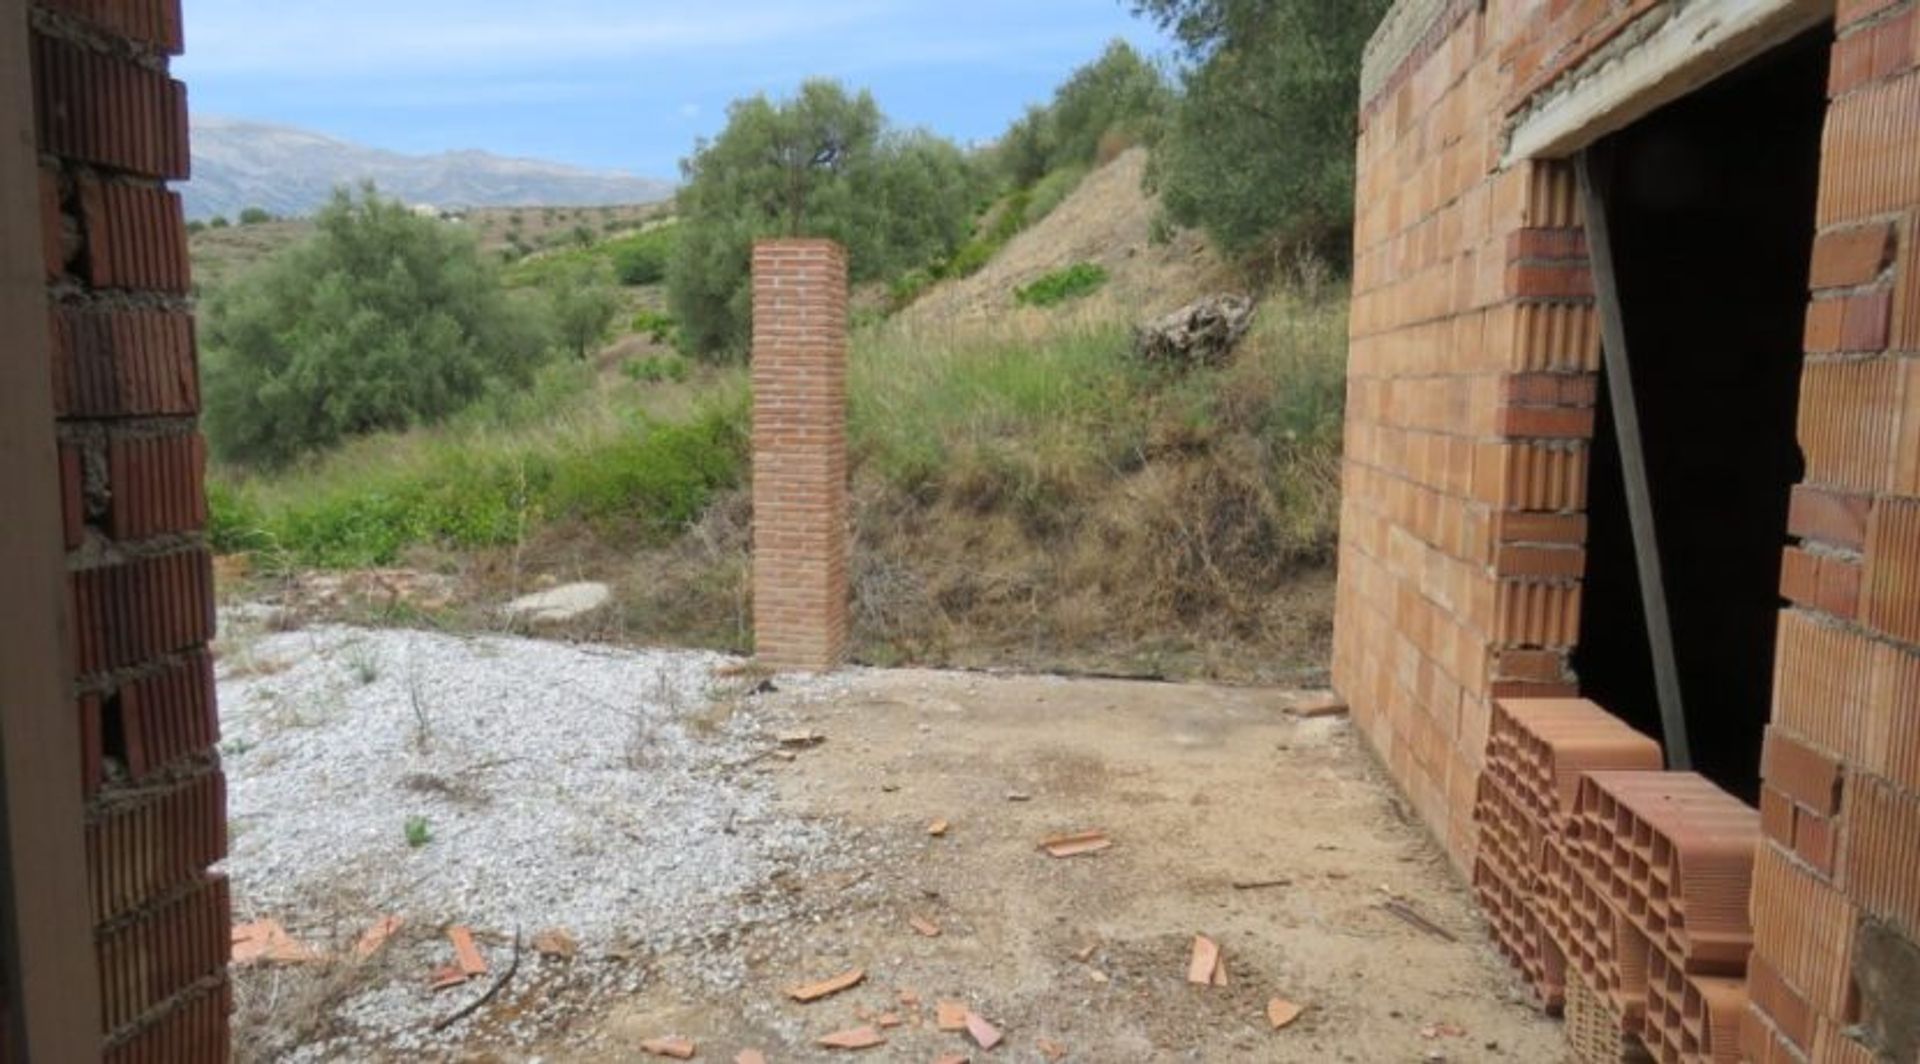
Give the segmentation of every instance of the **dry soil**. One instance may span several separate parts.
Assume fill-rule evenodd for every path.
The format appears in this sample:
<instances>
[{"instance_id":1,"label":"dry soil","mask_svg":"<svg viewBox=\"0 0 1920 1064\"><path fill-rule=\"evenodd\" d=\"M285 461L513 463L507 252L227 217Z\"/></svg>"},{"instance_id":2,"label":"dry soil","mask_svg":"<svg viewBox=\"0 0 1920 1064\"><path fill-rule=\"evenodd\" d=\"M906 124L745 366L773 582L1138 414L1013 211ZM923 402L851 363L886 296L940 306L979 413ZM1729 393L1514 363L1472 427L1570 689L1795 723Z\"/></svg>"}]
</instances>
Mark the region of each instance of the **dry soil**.
<instances>
[{"instance_id":1,"label":"dry soil","mask_svg":"<svg viewBox=\"0 0 1920 1064\"><path fill-rule=\"evenodd\" d=\"M1006 1033L993 1059L1042 1061L1042 1039L1080 1061L1556 1061L1562 1055L1557 1027L1524 1004L1519 986L1493 951L1467 892L1425 833L1411 825L1346 720L1297 720L1284 713L1285 694L1260 690L905 671L861 673L843 695L783 705L825 742L774 766L781 813L869 830L902 854L863 869L865 893L810 925L766 928L728 946L747 955L750 977L739 993L714 996L700 989L715 958L697 950L657 960L661 980L594 1021L614 1046L672 1034L694 1040L704 1059L729 1060L749 1046L778 1061L835 1059L811 1040L892 1011L905 1021L872 1056L925 1062L974 1047L931 1024L936 1001L962 1001ZM1224 949L1228 986L1202 988L1184 981L1194 935L1207 934ZM868 972L862 986L816 1005L786 1002L780 990L856 967ZM1115 844L1108 851L1059 861L1036 849L1044 836L1086 829L1107 830ZM1399 898L1457 938L1452 942L1411 926L1381 908L1390 897ZM1297 1024L1275 1033L1264 1017L1274 996L1306 1006ZM793 886L793 890L838 891L844 879ZM932 939L910 927L915 916L941 929ZM943 838L927 834L936 819L950 823ZM1235 883L1286 882L1247 890Z\"/></svg>"}]
</instances>

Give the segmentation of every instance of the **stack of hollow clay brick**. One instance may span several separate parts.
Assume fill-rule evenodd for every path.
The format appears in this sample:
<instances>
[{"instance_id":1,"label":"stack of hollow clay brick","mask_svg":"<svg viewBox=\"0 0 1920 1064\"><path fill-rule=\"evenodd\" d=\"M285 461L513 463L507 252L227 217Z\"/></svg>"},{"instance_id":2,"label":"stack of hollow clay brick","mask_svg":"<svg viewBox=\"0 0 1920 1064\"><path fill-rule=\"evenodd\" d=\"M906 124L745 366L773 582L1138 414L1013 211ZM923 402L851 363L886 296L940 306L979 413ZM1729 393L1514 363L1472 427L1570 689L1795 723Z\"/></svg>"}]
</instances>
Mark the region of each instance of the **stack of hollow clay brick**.
<instances>
[{"instance_id":1,"label":"stack of hollow clay brick","mask_svg":"<svg viewBox=\"0 0 1920 1064\"><path fill-rule=\"evenodd\" d=\"M1566 839L1571 872L1587 908L1611 910L1614 956L1595 949L1595 978L1613 999L1625 1026L1638 1029L1645 1047L1661 1062L1740 1061L1739 1032L1747 1003L1746 970L1753 943L1749 904L1760 830L1758 813L1698 774L1671 772L1593 772L1580 782L1576 815Z\"/></svg>"},{"instance_id":2,"label":"stack of hollow clay brick","mask_svg":"<svg viewBox=\"0 0 1920 1064\"><path fill-rule=\"evenodd\" d=\"M1564 1006L1569 955L1588 947L1578 929L1589 925L1577 919L1566 841L1583 775L1600 770L1657 770L1663 762L1660 747L1590 701L1574 699L1506 700L1495 702L1475 812L1480 838L1473 881L1502 950L1525 975L1540 1005L1554 1012Z\"/></svg>"}]
</instances>

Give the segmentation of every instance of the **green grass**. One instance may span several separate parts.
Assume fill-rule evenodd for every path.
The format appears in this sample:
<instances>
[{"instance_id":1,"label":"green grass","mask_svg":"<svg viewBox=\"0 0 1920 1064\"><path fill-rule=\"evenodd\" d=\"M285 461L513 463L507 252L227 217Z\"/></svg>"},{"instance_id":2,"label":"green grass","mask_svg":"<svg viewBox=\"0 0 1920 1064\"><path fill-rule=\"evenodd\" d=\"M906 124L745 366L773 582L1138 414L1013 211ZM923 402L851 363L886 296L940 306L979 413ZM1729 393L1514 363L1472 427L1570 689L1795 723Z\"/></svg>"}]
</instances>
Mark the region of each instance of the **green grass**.
<instances>
[{"instance_id":1,"label":"green grass","mask_svg":"<svg viewBox=\"0 0 1920 1064\"><path fill-rule=\"evenodd\" d=\"M850 369L850 443L856 454L898 488L911 491L954 474L957 462L1001 467L1020 480L1039 481L1047 468L1080 467L1107 461L1131 442L1125 420L1112 415L1129 407L1144 375L1126 354L1127 334L1120 326L1092 326L1032 340L1011 336L938 339L904 332L873 333L856 347Z\"/></svg>"},{"instance_id":2,"label":"green grass","mask_svg":"<svg viewBox=\"0 0 1920 1064\"><path fill-rule=\"evenodd\" d=\"M672 353L629 359L621 364L621 371L627 379L641 383L684 382L692 371L692 363L685 357Z\"/></svg>"},{"instance_id":3,"label":"green grass","mask_svg":"<svg viewBox=\"0 0 1920 1064\"><path fill-rule=\"evenodd\" d=\"M1104 286L1110 278L1106 269L1098 264L1082 262L1045 274L1028 285L1020 288L1015 292L1017 303L1039 307L1049 307L1090 295Z\"/></svg>"},{"instance_id":4,"label":"green grass","mask_svg":"<svg viewBox=\"0 0 1920 1064\"><path fill-rule=\"evenodd\" d=\"M1240 561L1211 559L1210 568L1329 560L1338 516L1338 462L1344 381L1344 317L1338 291L1319 298L1272 296L1231 364L1183 372L1140 364L1124 323L1029 323L949 335L884 325L856 333L849 380L849 437L856 480L872 504L935 535L951 514L1013 521L1034 544L1079 542L1091 511L1162 530L1141 557L1175 549L1203 514L1249 526ZM216 470L211 486L215 548L257 553L263 567L351 568L395 564L416 547L467 549L521 544L544 526L571 526L622 548L667 546L748 478L749 406L744 369L694 369L684 382L646 368L598 381L587 366L549 368L534 388L489 399L442 427L364 439L290 471L256 478ZM927 543L874 544L907 560Z\"/></svg>"},{"instance_id":5,"label":"green grass","mask_svg":"<svg viewBox=\"0 0 1920 1064\"><path fill-rule=\"evenodd\" d=\"M365 438L286 473L255 477L220 469L210 482L211 537L217 550L255 552L268 565L350 568L393 564L411 547L480 548L515 544L542 522L579 522L607 536L642 544L667 542L702 511L713 496L738 484L744 476L747 412L743 379L739 372L710 374L687 384L600 390L589 387L581 367L554 370L526 395L491 399L444 427Z\"/></svg>"},{"instance_id":6,"label":"green grass","mask_svg":"<svg viewBox=\"0 0 1920 1064\"><path fill-rule=\"evenodd\" d=\"M1282 292L1270 298L1235 358L1225 366L1180 373L1142 365L1134 355L1130 332L1122 323L1068 323L1035 335L936 336L901 330L876 330L855 346L850 377L850 444L861 467L907 498L941 498L976 509L1008 508L1041 524L1070 522L1073 508L1171 451L1254 453L1278 507L1272 515L1289 552L1313 555L1330 550L1337 519L1337 480L1344 398L1345 320L1336 294L1314 299Z\"/></svg>"}]
</instances>

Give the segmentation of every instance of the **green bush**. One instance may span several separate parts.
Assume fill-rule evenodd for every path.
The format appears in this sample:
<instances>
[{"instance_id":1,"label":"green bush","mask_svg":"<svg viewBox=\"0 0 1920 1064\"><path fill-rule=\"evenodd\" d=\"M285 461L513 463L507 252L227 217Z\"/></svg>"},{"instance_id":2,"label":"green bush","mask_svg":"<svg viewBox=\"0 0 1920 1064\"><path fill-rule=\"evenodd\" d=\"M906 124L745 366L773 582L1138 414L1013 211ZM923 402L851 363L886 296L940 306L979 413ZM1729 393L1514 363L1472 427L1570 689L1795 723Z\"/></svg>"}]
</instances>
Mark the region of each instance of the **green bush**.
<instances>
[{"instance_id":1,"label":"green bush","mask_svg":"<svg viewBox=\"0 0 1920 1064\"><path fill-rule=\"evenodd\" d=\"M249 226L263 224L273 221L275 217L269 212L259 207L249 207L242 210L239 216L239 223L243 226Z\"/></svg>"},{"instance_id":2,"label":"green bush","mask_svg":"<svg viewBox=\"0 0 1920 1064\"><path fill-rule=\"evenodd\" d=\"M641 358L629 359L622 364L622 372L628 379L641 383L682 382L689 376L690 366L686 358L673 354L645 356Z\"/></svg>"},{"instance_id":3,"label":"green bush","mask_svg":"<svg viewBox=\"0 0 1920 1064\"><path fill-rule=\"evenodd\" d=\"M1032 283L1016 290L1016 301L1022 305L1048 307L1089 295L1103 287L1109 279L1109 273L1098 264L1082 262L1044 275Z\"/></svg>"},{"instance_id":4,"label":"green bush","mask_svg":"<svg viewBox=\"0 0 1920 1064\"><path fill-rule=\"evenodd\" d=\"M889 287L889 304L895 311L911 304L936 283L938 279L932 271L924 268L909 271L894 280Z\"/></svg>"},{"instance_id":5,"label":"green bush","mask_svg":"<svg viewBox=\"0 0 1920 1064\"><path fill-rule=\"evenodd\" d=\"M674 254L677 234L674 225L665 225L639 234L613 241L609 244L615 276L623 286L638 286L658 284L666 279L668 266Z\"/></svg>"},{"instance_id":6,"label":"green bush","mask_svg":"<svg viewBox=\"0 0 1920 1064\"><path fill-rule=\"evenodd\" d=\"M740 484L749 447L745 407L737 409L714 409L684 424L635 424L636 429L589 453L571 456L557 466L545 507L548 516L583 520L607 532L622 535L637 534L644 542L663 543L698 517L715 493Z\"/></svg>"},{"instance_id":7,"label":"green bush","mask_svg":"<svg viewBox=\"0 0 1920 1064\"><path fill-rule=\"evenodd\" d=\"M558 339L564 348L580 360L588 359L605 339L620 309L618 296L607 282L602 270L593 263L569 264L569 268L554 273L546 286L551 318Z\"/></svg>"},{"instance_id":8,"label":"green bush","mask_svg":"<svg viewBox=\"0 0 1920 1064\"><path fill-rule=\"evenodd\" d=\"M973 275L985 267L999 251L1003 245L985 238L977 238L964 246L951 258L943 271L943 276L951 278L963 278Z\"/></svg>"},{"instance_id":9,"label":"green bush","mask_svg":"<svg viewBox=\"0 0 1920 1064\"><path fill-rule=\"evenodd\" d=\"M316 219L314 235L213 295L204 317L207 424L217 455L232 462L277 465L352 436L441 420L480 396L496 380L524 383L545 358L545 323L506 297L495 271L465 232L416 215L399 203L380 199L370 188L357 200L342 190Z\"/></svg>"},{"instance_id":10,"label":"green bush","mask_svg":"<svg viewBox=\"0 0 1920 1064\"><path fill-rule=\"evenodd\" d=\"M209 228L214 229L224 229L230 227L230 223L226 217L219 215L215 215L208 223Z\"/></svg>"},{"instance_id":11,"label":"green bush","mask_svg":"<svg viewBox=\"0 0 1920 1064\"><path fill-rule=\"evenodd\" d=\"M675 342L677 337L677 322L670 314L651 310L642 310L634 318L631 324L633 332L646 335L652 343L666 344Z\"/></svg>"}]
</instances>

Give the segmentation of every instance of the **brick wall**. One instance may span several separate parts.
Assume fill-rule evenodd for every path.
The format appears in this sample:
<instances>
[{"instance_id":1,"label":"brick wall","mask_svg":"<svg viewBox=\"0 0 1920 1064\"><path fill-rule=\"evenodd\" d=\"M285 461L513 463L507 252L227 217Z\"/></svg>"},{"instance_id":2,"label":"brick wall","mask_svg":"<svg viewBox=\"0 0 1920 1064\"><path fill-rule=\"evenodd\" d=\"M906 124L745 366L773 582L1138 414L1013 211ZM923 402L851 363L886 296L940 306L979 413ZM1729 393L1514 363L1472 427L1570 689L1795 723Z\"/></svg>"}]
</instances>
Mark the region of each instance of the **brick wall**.
<instances>
[{"instance_id":1,"label":"brick wall","mask_svg":"<svg viewBox=\"0 0 1920 1064\"><path fill-rule=\"evenodd\" d=\"M1668 9L1662 0L1422 2L1434 11L1423 34L1397 26L1395 51L1370 76L1360 141L1346 470L1334 674L1360 725L1424 819L1464 870L1479 844L1472 817L1494 698L1575 694L1568 653L1578 643L1588 460L1600 351L1581 213L1570 166L1553 160L1501 164L1504 132L1548 86L1606 49L1627 48ZM1763 833L1753 872L1752 1011L1745 1037L1752 1060L1873 1060L1872 1052L1842 1033L1853 1023L1880 1047L1913 1047L1920 1024L1879 965L1892 952L1912 964L1920 931L1920 569L1920 50L1916 0L1839 0L1798 432L1808 468L1781 536L1783 611L1774 709L1764 762Z\"/></svg>"},{"instance_id":2,"label":"brick wall","mask_svg":"<svg viewBox=\"0 0 1920 1064\"><path fill-rule=\"evenodd\" d=\"M70 657L84 749L75 780L87 796L85 838L107 1060L219 1060L227 1059L229 905L225 880L205 870L226 854L224 778L214 750L218 730L208 643L214 633L210 557L205 543L204 444L196 423L199 400L187 254L180 199L166 184L188 177L186 89L167 72L183 45L180 0L38 0L31 8L33 76L53 380L70 591Z\"/></svg>"},{"instance_id":3,"label":"brick wall","mask_svg":"<svg viewBox=\"0 0 1920 1064\"><path fill-rule=\"evenodd\" d=\"M1575 692L1566 659L1577 635L1587 467L1600 353L1581 216L1571 167L1551 162L1500 167L1503 127L1517 90L1544 58L1518 65L1512 57L1547 5L1446 3L1364 109L1361 139L1335 675L1357 718L1421 815L1464 871L1476 844L1472 812L1494 697L1551 697Z\"/></svg>"},{"instance_id":4,"label":"brick wall","mask_svg":"<svg viewBox=\"0 0 1920 1064\"><path fill-rule=\"evenodd\" d=\"M753 253L753 395L754 609L756 650L760 661L779 668L830 669L843 662L848 638L846 392L847 330L847 260L843 249L827 240L784 240L759 243Z\"/></svg>"},{"instance_id":5,"label":"brick wall","mask_svg":"<svg viewBox=\"0 0 1920 1064\"><path fill-rule=\"evenodd\" d=\"M1910 944L1920 939L1920 357L1920 72L1915 59L1920 33L1912 0L1841 0L1838 9L1807 324L1800 431L1808 471L1794 498L1781 590L1791 604L1781 619L1774 717L1764 761L1763 823L1769 837L1756 868L1756 968L1766 968L1756 1041L1822 1060L1870 1060L1841 1031L1863 1021L1876 1044L1889 1047L1920 1034L1898 1004L1876 990L1875 958L1857 954L1864 924L1879 925Z\"/></svg>"}]
</instances>

